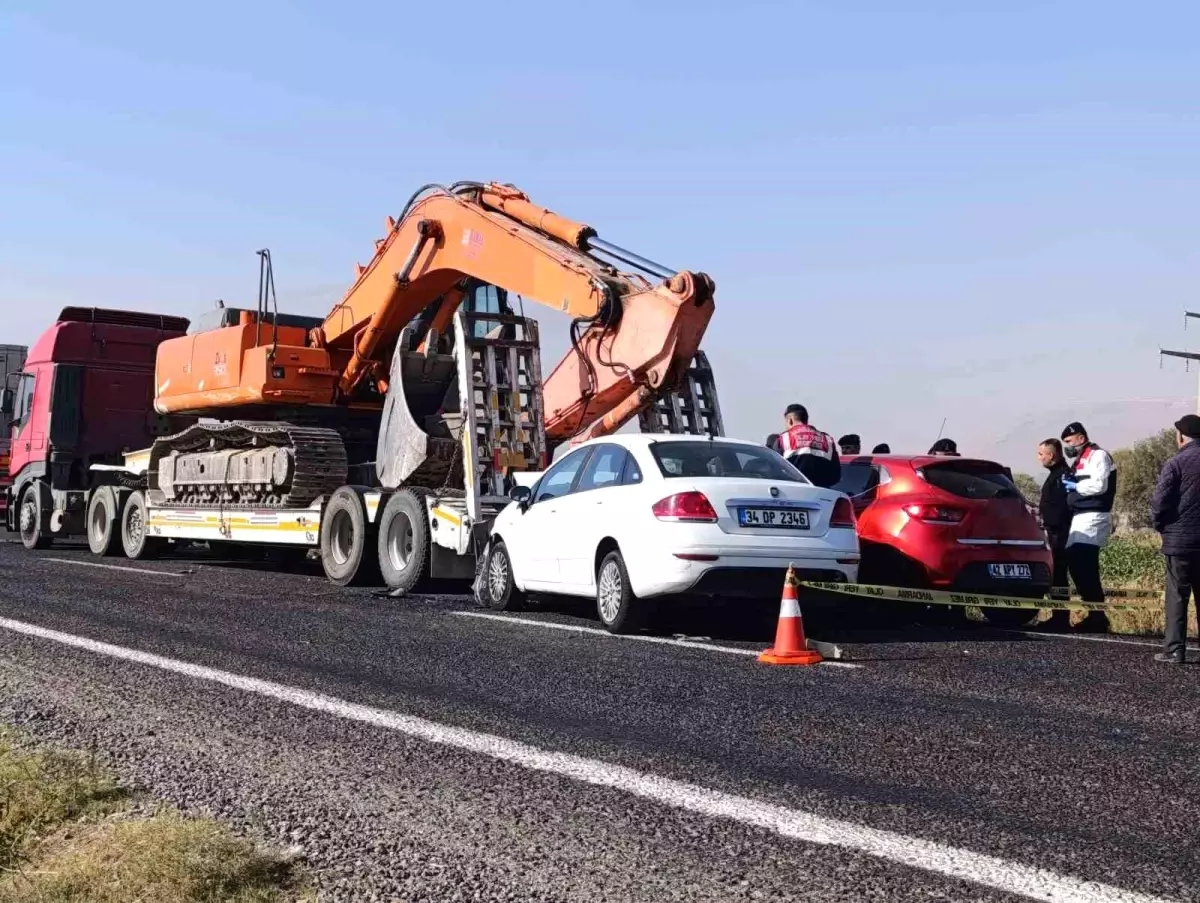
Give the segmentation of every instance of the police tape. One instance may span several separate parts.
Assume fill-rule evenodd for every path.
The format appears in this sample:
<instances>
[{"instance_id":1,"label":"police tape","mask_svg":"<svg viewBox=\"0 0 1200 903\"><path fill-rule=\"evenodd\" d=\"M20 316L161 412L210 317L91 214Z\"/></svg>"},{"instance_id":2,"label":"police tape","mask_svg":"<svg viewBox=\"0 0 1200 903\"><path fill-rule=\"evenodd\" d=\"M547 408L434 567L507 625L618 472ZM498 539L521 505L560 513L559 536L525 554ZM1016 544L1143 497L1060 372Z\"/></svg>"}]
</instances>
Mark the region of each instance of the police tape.
<instances>
[{"instance_id":1,"label":"police tape","mask_svg":"<svg viewBox=\"0 0 1200 903\"><path fill-rule=\"evenodd\" d=\"M905 588L864 584L802 581L800 586L864 598L892 600L936 605L990 608L1008 608L1038 610L1113 611L1144 610L1147 606L1099 603L1066 602L1040 598L1012 597L947 591Z\"/></svg>"},{"instance_id":2,"label":"police tape","mask_svg":"<svg viewBox=\"0 0 1200 903\"><path fill-rule=\"evenodd\" d=\"M1162 601L1164 597L1164 592L1160 591L1129 589L1103 589L1106 598L1142 599ZM1069 587L1051 587L1047 594L1052 597L1058 595L1064 596L1069 595Z\"/></svg>"}]
</instances>

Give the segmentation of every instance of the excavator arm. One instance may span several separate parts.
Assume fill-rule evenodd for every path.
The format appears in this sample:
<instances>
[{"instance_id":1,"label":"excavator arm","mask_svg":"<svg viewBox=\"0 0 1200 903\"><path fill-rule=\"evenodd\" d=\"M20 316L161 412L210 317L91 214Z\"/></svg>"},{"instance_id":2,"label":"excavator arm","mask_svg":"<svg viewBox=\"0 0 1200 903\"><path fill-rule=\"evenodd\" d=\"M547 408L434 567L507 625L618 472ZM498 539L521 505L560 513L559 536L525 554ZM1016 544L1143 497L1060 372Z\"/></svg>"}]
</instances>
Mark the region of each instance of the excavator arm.
<instances>
[{"instance_id":1,"label":"excavator arm","mask_svg":"<svg viewBox=\"0 0 1200 903\"><path fill-rule=\"evenodd\" d=\"M517 188L495 184L459 183L449 188L427 185L413 196L398 219L390 219L369 264L358 267L356 281L324 320L303 333L276 318L269 327L251 315L217 332L225 336L191 336L162 344L159 354L157 410L207 413L235 407L313 404L367 406L388 388L387 363L402 329L418 320L429 325L425 345L445 330L462 298L466 279L488 283L572 316L572 348L543 383L546 435L552 442L611 433L652 404L690 365L714 310L713 282L705 273L673 272L598 238L595 230L535 205ZM623 272L614 261L634 268Z\"/></svg>"}]
</instances>

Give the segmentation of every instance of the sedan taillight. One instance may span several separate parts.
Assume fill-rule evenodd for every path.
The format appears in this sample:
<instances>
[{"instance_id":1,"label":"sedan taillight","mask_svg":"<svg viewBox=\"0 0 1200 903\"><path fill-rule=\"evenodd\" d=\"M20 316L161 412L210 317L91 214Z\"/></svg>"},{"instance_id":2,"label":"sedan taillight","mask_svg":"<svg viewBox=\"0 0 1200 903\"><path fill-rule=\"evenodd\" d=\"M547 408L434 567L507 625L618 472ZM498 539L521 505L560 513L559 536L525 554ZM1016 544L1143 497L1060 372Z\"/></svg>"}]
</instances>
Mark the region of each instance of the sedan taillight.
<instances>
[{"instance_id":1,"label":"sedan taillight","mask_svg":"<svg viewBox=\"0 0 1200 903\"><path fill-rule=\"evenodd\" d=\"M930 524L952 525L962 523L966 513L964 510L940 505L922 504L909 504L903 509L909 517Z\"/></svg>"},{"instance_id":2,"label":"sedan taillight","mask_svg":"<svg viewBox=\"0 0 1200 903\"><path fill-rule=\"evenodd\" d=\"M660 520L683 522L714 523L718 520L717 513L705 495L697 490L672 495L657 502L652 509L654 516Z\"/></svg>"},{"instance_id":3,"label":"sedan taillight","mask_svg":"<svg viewBox=\"0 0 1200 903\"><path fill-rule=\"evenodd\" d=\"M843 497L837 499L834 505L830 521L830 528L856 528L856 518L852 505L848 498Z\"/></svg>"}]
</instances>

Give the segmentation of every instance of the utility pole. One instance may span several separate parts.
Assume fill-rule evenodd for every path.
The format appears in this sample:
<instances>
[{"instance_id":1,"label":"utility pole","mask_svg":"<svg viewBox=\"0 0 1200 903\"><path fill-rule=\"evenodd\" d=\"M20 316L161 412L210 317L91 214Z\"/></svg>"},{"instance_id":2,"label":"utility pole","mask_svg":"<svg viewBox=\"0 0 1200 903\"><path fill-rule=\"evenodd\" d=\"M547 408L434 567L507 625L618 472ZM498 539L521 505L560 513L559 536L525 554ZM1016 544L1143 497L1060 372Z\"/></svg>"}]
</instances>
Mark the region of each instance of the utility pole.
<instances>
[{"instance_id":1,"label":"utility pole","mask_svg":"<svg viewBox=\"0 0 1200 903\"><path fill-rule=\"evenodd\" d=\"M1160 367L1162 356L1168 356L1182 358L1188 363L1184 366L1190 366L1190 361L1200 361L1200 353L1172 350L1167 350L1160 348ZM1198 381L1196 411L1200 415L1200 368L1198 368ZM1185 311L1185 329L1186 331L1188 318L1200 318L1200 312Z\"/></svg>"}]
</instances>

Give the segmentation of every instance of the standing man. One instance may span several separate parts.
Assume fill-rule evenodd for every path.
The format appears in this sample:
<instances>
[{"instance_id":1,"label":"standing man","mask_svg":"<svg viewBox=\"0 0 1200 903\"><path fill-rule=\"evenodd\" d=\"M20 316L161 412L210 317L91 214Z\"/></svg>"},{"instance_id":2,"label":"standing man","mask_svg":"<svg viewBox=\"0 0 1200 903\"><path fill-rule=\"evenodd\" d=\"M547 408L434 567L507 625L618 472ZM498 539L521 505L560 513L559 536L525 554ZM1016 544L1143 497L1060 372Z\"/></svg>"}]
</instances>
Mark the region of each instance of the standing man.
<instances>
[{"instance_id":1,"label":"standing man","mask_svg":"<svg viewBox=\"0 0 1200 903\"><path fill-rule=\"evenodd\" d=\"M1072 517L1069 508L1064 478L1068 471L1060 440L1049 437L1038 446L1037 455L1040 464L1047 469L1048 475L1041 488L1039 514L1053 557L1053 570L1052 587L1062 589L1062 593L1053 593L1050 598L1065 601L1069 598L1068 583L1068 562L1066 546ZM1070 612L1066 610L1054 610L1049 620L1043 625L1046 629L1064 630L1070 627Z\"/></svg>"},{"instance_id":2,"label":"standing man","mask_svg":"<svg viewBox=\"0 0 1200 903\"><path fill-rule=\"evenodd\" d=\"M1162 551L1165 558L1167 575L1164 650L1154 656L1156 661L1182 665L1186 659L1187 614L1190 597L1194 592L1200 607L1200 442L1200 416L1188 414L1175 423L1179 451L1161 468L1151 506L1151 517L1154 528L1162 535Z\"/></svg>"},{"instance_id":3,"label":"standing man","mask_svg":"<svg viewBox=\"0 0 1200 903\"><path fill-rule=\"evenodd\" d=\"M847 434L838 439L838 444L841 456L857 456L861 454L861 438L856 434Z\"/></svg>"},{"instance_id":4,"label":"standing man","mask_svg":"<svg viewBox=\"0 0 1200 903\"><path fill-rule=\"evenodd\" d=\"M1062 478L1071 517L1066 547L1070 575L1084 602L1103 604L1105 600L1099 570L1099 553L1108 542L1112 532L1112 513L1117 487L1117 476L1112 456L1092 441L1081 423L1072 421L1062 432L1063 452L1071 466ZM1109 621L1103 611L1091 611L1080 625L1081 629L1107 632Z\"/></svg>"},{"instance_id":5,"label":"standing man","mask_svg":"<svg viewBox=\"0 0 1200 903\"><path fill-rule=\"evenodd\" d=\"M829 434L818 430L809 425L809 416L806 408L799 404L791 404L785 411L785 430L780 436L781 454L798 469L815 485L828 489L839 481L841 473L840 461L833 437Z\"/></svg>"}]
</instances>

